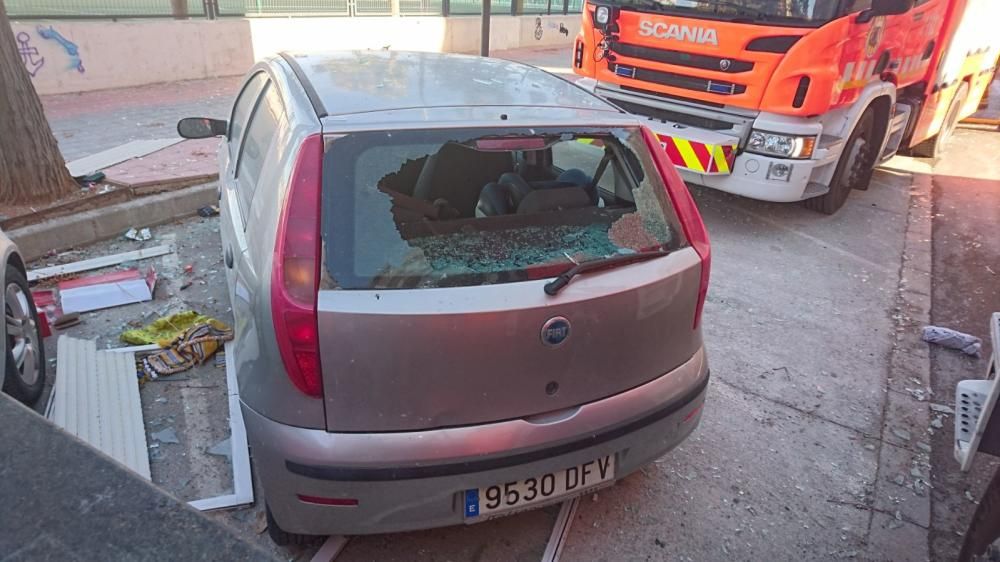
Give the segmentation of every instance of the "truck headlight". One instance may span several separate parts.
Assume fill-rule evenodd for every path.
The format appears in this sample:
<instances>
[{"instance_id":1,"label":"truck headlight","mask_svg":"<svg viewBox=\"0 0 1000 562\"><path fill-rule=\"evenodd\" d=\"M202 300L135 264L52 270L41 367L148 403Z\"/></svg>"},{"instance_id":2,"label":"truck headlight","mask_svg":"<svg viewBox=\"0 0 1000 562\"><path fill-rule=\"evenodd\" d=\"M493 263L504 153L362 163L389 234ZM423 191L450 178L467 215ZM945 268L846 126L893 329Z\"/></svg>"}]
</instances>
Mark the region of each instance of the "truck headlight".
<instances>
[{"instance_id":1,"label":"truck headlight","mask_svg":"<svg viewBox=\"0 0 1000 562\"><path fill-rule=\"evenodd\" d=\"M599 25L604 26L608 24L610 17L610 9L606 6L598 6L595 10L595 22Z\"/></svg>"},{"instance_id":2,"label":"truck headlight","mask_svg":"<svg viewBox=\"0 0 1000 562\"><path fill-rule=\"evenodd\" d=\"M816 142L816 136L800 136L772 133L754 130L751 133L746 146L748 152L794 159L807 159L812 157Z\"/></svg>"}]
</instances>

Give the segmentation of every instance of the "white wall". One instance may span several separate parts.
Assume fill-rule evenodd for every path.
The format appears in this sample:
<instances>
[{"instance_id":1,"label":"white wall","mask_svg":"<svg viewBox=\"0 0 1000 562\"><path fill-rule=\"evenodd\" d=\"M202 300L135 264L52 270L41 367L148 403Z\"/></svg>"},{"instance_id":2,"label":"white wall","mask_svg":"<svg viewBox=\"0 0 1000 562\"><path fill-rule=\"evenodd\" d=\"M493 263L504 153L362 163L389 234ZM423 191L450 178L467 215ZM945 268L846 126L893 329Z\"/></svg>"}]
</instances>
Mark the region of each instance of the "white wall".
<instances>
[{"instance_id":1,"label":"white wall","mask_svg":"<svg viewBox=\"0 0 1000 562\"><path fill-rule=\"evenodd\" d=\"M26 68L33 73L33 84L40 95L134 86L162 82L243 74L254 60L285 50L389 49L443 52L479 53L481 19L478 15L449 17L259 18L179 21L166 19L111 21L18 21L12 24ZM580 14L561 16L494 16L491 21L491 51L544 46L570 45L579 30Z\"/></svg>"}]
</instances>

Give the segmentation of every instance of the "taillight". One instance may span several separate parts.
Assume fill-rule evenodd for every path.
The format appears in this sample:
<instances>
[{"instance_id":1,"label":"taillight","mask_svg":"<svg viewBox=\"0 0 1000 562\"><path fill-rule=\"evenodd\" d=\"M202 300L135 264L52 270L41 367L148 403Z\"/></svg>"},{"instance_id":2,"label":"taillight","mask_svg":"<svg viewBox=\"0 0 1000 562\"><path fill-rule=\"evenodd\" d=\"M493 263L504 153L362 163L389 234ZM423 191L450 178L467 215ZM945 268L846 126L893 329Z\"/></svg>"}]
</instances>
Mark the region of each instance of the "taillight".
<instances>
[{"instance_id":1,"label":"taillight","mask_svg":"<svg viewBox=\"0 0 1000 562\"><path fill-rule=\"evenodd\" d=\"M701 273L698 297L693 326L696 330L699 326L707 294L710 274L711 259L710 244L708 234L699 212L686 186L676 169L668 159L656 135L648 127L642 127L643 136L666 187L667 192L680 222L686 238L701 259Z\"/></svg>"},{"instance_id":2,"label":"taillight","mask_svg":"<svg viewBox=\"0 0 1000 562\"><path fill-rule=\"evenodd\" d=\"M320 230L321 176L323 149L323 137L317 134L306 138L298 152L280 218L273 257L271 284L271 311L277 343L285 370L292 383L305 394L316 397L322 397L322 382L318 343L317 304L321 242Z\"/></svg>"}]
</instances>

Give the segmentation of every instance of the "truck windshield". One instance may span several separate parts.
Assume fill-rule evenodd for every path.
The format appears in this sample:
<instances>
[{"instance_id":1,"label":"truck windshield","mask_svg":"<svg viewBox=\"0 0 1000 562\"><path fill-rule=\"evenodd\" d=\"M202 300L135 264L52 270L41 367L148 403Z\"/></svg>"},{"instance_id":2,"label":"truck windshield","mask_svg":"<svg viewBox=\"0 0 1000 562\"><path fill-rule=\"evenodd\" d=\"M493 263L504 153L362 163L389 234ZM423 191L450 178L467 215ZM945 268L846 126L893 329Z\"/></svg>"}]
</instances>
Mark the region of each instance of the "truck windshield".
<instances>
[{"instance_id":1,"label":"truck windshield","mask_svg":"<svg viewBox=\"0 0 1000 562\"><path fill-rule=\"evenodd\" d=\"M614 4L627 8L659 11L694 17L710 17L714 19L730 19L772 21L781 21L789 23L812 24L819 24L830 20L837 14L838 2L834 0L617 0Z\"/></svg>"}]
</instances>

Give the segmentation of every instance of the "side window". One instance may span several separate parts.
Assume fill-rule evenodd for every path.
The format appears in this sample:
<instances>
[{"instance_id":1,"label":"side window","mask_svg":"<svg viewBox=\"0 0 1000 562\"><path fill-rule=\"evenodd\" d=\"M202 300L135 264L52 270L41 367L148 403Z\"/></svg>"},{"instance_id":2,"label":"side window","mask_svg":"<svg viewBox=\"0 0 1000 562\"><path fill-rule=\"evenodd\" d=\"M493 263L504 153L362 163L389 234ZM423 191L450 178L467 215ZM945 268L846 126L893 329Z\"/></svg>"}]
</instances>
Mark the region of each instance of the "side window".
<instances>
[{"instance_id":1,"label":"side window","mask_svg":"<svg viewBox=\"0 0 1000 562\"><path fill-rule=\"evenodd\" d=\"M250 114L266 82L266 74L258 71L246 84L235 102L229 124L229 131L227 135L230 153L230 160L234 163L239 152L240 142Z\"/></svg>"},{"instance_id":2,"label":"side window","mask_svg":"<svg viewBox=\"0 0 1000 562\"><path fill-rule=\"evenodd\" d=\"M260 101L250 117L237 161L237 189L241 209L245 217L248 212L253 195L260 177L262 168L272 141L276 134L283 111L279 93L273 84L266 84Z\"/></svg>"}]
</instances>

